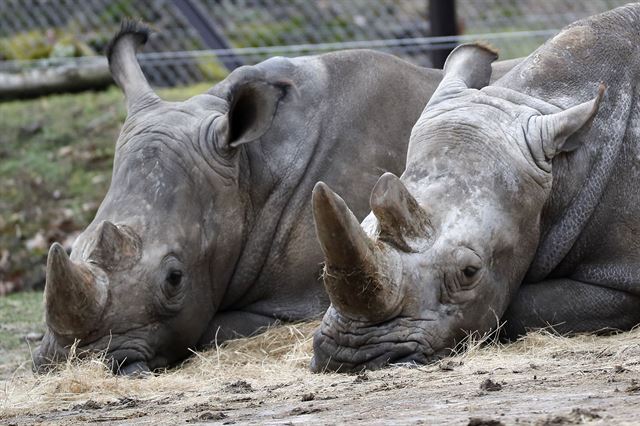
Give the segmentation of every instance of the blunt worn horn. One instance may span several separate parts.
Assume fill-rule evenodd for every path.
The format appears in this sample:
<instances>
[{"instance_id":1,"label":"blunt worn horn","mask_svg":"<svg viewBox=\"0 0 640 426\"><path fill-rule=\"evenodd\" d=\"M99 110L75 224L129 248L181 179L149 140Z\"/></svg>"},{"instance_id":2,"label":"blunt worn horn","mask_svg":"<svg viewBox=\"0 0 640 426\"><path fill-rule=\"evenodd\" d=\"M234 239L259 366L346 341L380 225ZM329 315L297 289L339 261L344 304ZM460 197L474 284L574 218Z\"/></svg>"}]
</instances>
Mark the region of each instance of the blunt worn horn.
<instances>
[{"instance_id":1,"label":"blunt worn horn","mask_svg":"<svg viewBox=\"0 0 640 426\"><path fill-rule=\"evenodd\" d=\"M394 278L403 273L393 250L382 251L365 233L359 223L342 198L337 195L324 182L318 182L314 188L312 197L313 211L318 239L325 256L324 284L333 305L340 313L358 320L375 321L382 321L396 314L401 304L402 292L399 286L400 280Z\"/></svg>"},{"instance_id":2,"label":"blunt worn horn","mask_svg":"<svg viewBox=\"0 0 640 426\"><path fill-rule=\"evenodd\" d=\"M106 54L113 79L125 94L128 111L154 102L159 99L150 86L143 73L136 56L136 51L147 42L150 32L149 28L140 22L135 20L126 19L122 21L120 30L111 40L106 49Z\"/></svg>"},{"instance_id":3,"label":"blunt worn horn","mask_svg":"<svg viewBox=\"0 0 640 426\"><path fill-rule=\"evenodd\" d=\"M46 321L49 327L57 334L72 338L81 338L94 329L101 316L107 301L107 279L105 274L97 268L82 264L77 264L70 260L62 246L55 242L51 247L48 255L45 294L45 303Z\"/></svg>"},{"instance_id":4,"label":"blunt worn horn","mask_svg":"<svg viewBox=\"0 0 640 426\"><path fill-rule=\"evenodd\" d=\"M379 239L393 245L406 252L413 252L417 251L411 246L411 240L425 240L431 231L431 227L427 215L399 178L391 173L385 173L379 179L371 193L370 202L371 209L378 220L380 230Z\"/></svg>"},{"instance_id":5,"label":"blunt worn horn","mask_svg":"<svg viewBox=\"0 0 640 426\"><path fill-rule=\"evenodd\" d=\"M119 227L108 221L102 221L97 227L95 231L94 245L90 252L88 259L92 261L106 271L110 271L127 269L138 261L140 256L140 238L131 230L125 226Z\"/></svg>"}]
</instances>

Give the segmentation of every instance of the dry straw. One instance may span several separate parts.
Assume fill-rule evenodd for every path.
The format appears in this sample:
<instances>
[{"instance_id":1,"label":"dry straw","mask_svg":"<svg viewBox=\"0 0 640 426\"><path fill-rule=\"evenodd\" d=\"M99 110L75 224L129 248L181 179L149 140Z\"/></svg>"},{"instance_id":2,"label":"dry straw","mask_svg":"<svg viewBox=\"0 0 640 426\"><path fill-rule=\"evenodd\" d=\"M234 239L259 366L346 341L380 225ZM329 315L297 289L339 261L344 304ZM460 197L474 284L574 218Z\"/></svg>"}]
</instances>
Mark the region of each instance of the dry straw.
<instances>
[{"instance_id":1,"label":"dry straw","mask_svg":"<svg viewBox=\"0 0 640 426\"><path fill-rule=\"evenodd\" d=\"M0 383L0 419L17 414L36 414L70 407L89 400L105 403L120 398L132 398L149 401L160 401L170 395L180 394L184 405L215 394L239 379L247 381L256 389L274 389L285 382L292 392L319 391L331 391L337 385L353 381L353 377L336 374L313 374L307 368L312 355L312 335L319 322L276 326L255 337L239 339L204 352L197 352L181 366L157 375L139 379L126 378L113 375L101 357L97 356L87 359L72 359L56 371L43 375L35 375L25 366L19 367L11 378ZM499 343L494 334L483 336L470 336L456 349L457 354L438 363L417 368L398 367L379 372L369 373L373 377L392 374L394 378L424 381L427 374L431 385L445 386L453 380L481 372L512 371L529 368L555 366L553 374L557 376L579 374L589 371L624 369L640 372L640 330L606 336L582 335L570 338L558 336L551 330L543 330L529 334L516 342L508 344ZM444 376L435 374L439 369L446 369L448 365L454 365L456 370Z\"/></svg>"}]
</instances>

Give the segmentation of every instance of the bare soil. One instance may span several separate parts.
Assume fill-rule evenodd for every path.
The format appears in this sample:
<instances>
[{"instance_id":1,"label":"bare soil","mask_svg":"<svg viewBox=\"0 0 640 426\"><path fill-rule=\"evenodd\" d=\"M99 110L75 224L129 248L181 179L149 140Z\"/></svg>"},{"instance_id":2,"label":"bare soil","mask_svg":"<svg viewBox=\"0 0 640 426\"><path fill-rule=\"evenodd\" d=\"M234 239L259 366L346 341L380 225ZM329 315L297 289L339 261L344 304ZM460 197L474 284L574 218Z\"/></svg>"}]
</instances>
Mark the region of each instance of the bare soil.
<instances>
[{"instance_id":1,"label":"bare soil","mask_svg":"<svg viewBox=\"0 0 640 426\"><path fill-rule=\"evenodd\" d=\"M640 330L603 337L594 336L560 337L544 332L532 333L516 343L505 345L469 340L465 352L432 365L417 367L396 367L353 375L311 373L307 368L311 355L311 335L316 323L276 327L259 336L232 342L224 347L196 354L181 367L145 378L124 378L111 375L99 359L70 362L57 372L42 376L33 375L26 365L19 367L12 376L0 381L0 423L11 425L38 424L203 424L453 424L486 425L517 424L554 425L583 424L640 424Z\"/></svg>"}]
</instances>

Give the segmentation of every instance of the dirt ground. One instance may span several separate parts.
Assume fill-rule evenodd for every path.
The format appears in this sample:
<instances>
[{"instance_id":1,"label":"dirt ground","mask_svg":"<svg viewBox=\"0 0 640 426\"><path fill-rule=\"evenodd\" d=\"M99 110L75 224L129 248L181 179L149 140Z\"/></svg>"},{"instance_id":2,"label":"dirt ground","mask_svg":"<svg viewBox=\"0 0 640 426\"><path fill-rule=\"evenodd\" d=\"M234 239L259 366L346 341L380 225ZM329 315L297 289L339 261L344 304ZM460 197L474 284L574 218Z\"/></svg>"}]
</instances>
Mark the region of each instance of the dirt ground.
<instances>
[{"instance_id":1,"label":"dirt ground","mask_svg":"<svg viewBox=\"0 0 640 426\"><path fill-rule=\"evenodd\" d=\"M213 423L224 424L458 424L481 425L520 424L553 425L576 424L640 424L640 330L605 337L587 336L565 338L542 332L534 333L515 343L504 345L469 340L465 352L432 365L419 367L396 367L357 375L313 374L306 369L311 356L311 335L316 323L275 327L258 337L235 341L221 348L196 354L181 367L150 377L134 379L112 376L98 359L70 362L55 373L37 376L30 373L28 363L23 363L11 376L0 379L0 423L10 425L41 424L149 424L160 425Z\"/></svg>"}]
</instances>

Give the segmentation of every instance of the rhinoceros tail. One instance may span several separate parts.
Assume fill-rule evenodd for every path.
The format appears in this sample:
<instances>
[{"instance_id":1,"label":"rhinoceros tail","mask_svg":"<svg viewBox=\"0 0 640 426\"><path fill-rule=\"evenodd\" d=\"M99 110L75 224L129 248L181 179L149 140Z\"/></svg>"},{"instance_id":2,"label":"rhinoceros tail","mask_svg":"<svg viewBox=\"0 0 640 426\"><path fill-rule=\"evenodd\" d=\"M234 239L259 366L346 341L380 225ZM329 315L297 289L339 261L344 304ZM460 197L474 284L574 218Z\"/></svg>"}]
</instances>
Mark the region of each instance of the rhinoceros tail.
<instances>
[{"instance_id":1,"label":"rhinoceros tail","mask_svg":"<svg viewBox=\"0 0 640 426\"><path fill-rule=\"evenodd\" d=\"M140 20L129 18L125 18L121 23L120 30L112 37L105 50L105 54L110 63L116 45L121 39L127 36L132 36L136 47L144 45L148 40L151 30L149 26Z\"/></svg>"}]
</instances>

